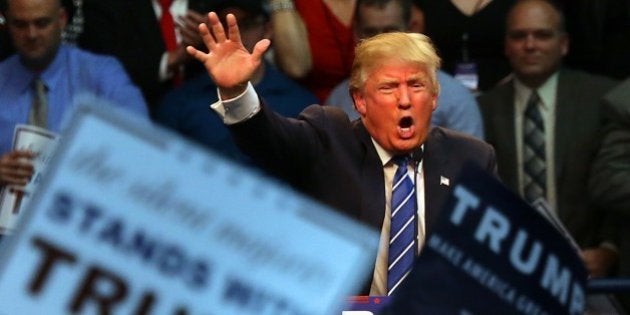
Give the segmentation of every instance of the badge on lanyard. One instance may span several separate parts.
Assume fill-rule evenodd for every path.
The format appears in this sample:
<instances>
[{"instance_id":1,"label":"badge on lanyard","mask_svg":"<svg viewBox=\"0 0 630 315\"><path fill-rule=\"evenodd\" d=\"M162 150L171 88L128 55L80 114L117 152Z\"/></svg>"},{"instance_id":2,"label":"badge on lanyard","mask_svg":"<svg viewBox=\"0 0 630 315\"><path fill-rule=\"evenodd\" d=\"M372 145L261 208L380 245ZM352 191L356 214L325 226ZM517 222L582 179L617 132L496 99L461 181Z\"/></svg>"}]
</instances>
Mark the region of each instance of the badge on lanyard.
<instances>
[{"instance_id":1,"label":"badge on lanyard","mask_svg":"<svg viewBox=\"0 0 630 315\"><path fill-rule=\"evenodd\" d=\"M477 91L478 89L479 78L478 73L477 64L470 59L468 49L468 33L464 33L462 36L462 58L460 62L456 63L454 73L454 77L461 82L461 83L472 91Z\"/></svg>"}]
</instances>

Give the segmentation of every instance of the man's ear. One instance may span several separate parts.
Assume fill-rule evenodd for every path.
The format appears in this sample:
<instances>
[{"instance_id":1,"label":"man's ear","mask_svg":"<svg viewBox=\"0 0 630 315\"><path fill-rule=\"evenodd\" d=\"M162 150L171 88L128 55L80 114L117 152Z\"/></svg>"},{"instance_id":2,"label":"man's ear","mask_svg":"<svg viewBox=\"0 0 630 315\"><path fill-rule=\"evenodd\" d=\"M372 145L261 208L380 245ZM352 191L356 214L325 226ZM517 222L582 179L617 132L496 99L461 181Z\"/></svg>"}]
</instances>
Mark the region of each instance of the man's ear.
<instances>
[{"instance_id":1,"label":"man's ear","mask_svg":"<svg viewBox=\"0 0 630 315\"><path fill-rule=\"evenodd\" d=\"M360 115L360 116L364 116L366 112L366 108L365 99L362 93L358 90L354 90L350 91L351 98L352 97L355 109Z\"/></svg>"},{"instance_id":2,"label":"man's ear","mask_svg":"<svg viewBox=\"0 0 630 315\"><path fill-rule=\"evenodd\" d=\"M65 8L64 9L63 7L59 9L59 20L63 29L65 29L66 26L68 22L68 14Z\"/></svg>"}]
</instances>

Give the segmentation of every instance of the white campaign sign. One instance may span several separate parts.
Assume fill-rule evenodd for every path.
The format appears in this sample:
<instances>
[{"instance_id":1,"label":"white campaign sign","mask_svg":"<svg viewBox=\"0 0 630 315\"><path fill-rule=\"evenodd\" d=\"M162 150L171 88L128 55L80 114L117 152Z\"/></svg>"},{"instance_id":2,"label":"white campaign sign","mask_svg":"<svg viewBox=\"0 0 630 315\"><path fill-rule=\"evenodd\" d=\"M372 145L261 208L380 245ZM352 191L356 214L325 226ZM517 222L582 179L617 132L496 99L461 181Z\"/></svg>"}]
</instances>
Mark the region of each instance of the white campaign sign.
<instances>
[{"instance_id":1,"label":"white campaign sign","mask_svg":"<svg viewBox=\"0 0 630 315\"><path fill-rule=\"evenodd\" d=\"M22 210L28 202L33 191L39 183L44 170L49 160L58 139L58 135L45 129L30 125L19 124L15 126L13 141L13 150L30 151L37 154L36 158L32 161L35 171L32 180L24 187L6 186L1 189L0 198L0 234L10 234L13 230L22 212Z\"/></svg>"},{"instance_id":2,"label":"white campaign sign","mask_svg":"<svg viewBox=\"0 0 630 315\"><path fill-rule=\"evenodd\" d=\"M347 296L354 295L373 266L378 240L377 233L292 192L288 188L226 161L143 121L91 107L84 107L73 117L44 178L12 236L4 241L0 250L0 297L2 314L239 314L308 315L339 314Z\"/></svg>"}]
</instances>

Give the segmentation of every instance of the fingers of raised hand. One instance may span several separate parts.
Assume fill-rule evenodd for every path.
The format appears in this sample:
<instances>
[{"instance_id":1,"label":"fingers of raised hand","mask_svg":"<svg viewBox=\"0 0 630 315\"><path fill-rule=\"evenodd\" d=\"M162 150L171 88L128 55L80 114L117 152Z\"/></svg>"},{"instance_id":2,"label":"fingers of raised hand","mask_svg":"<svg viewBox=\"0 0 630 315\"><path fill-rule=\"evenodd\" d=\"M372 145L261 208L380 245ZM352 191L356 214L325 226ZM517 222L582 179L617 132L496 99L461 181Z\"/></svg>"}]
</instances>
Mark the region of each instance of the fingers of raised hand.
<instances>
[{"instance_id":1,"label":"fingers of raised hand","mask_svg":"<svg viewBox=\"0 0 630 315\"><path fill-rule=\"evenodd\" d=\"M210 32L209 26L207 24L203 23L199 24L198 28L199 34L207 47L210 48L217 44L213 36Z\"/></svg>"},{"instance_id":2,"label":"fingers of raised hand","mask_svg":"<svg viewBox=\"0 0 630 315\"><path fill-rule=\"evenodd\" d=\"M240 43L241 42L240 33L238 26L236 17L232 14L228 14L226 17L226 22L228 29L229 34L229 38L231 41Z\"/></svg>"},{"instance_id":3,"label":"fingers of raised hand","mask_svg":"<svg viewBox=\"0 0 630 315\"><path fill-rule=\"evenodd\" d=\"M221 43L226 41L227 39L224 28L217 15L215 12L210 12L208 16L211 30L213 35L216 42L217 43Z\"/></svg>"}]
</instances>

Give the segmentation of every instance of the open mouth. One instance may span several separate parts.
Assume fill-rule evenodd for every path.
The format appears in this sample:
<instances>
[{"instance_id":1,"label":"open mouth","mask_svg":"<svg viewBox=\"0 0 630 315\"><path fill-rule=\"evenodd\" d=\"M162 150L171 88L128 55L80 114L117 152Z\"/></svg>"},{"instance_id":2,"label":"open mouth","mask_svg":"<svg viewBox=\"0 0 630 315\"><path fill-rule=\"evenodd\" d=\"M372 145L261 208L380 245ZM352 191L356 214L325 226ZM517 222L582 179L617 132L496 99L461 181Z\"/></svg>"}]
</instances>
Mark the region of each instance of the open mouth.
<instances>
[{"instance_id":1,"label":"open mouth","mask_svg":"<svg viewBox=\"0 0 630 315\"><path fill-rule=\"evenodd\" d=\"M412 117L408 116L401 118L398 125L399 133L402 138L408 138L412 135L414 130L413 121Z\"/></svg>"},{"instance_id":2,"label":"open mouth","mask_svg":"<svg viewBox=\"0 0 630 315\"><path fill-rule=\"evenodd\" d=\"M399 127L404 129L405 128L410 128L413 124L413 120L411 117L407 116L408 117L403 117L399 122Z\"/></svg>"}]
</instances>

